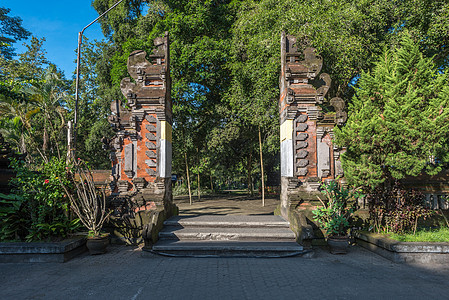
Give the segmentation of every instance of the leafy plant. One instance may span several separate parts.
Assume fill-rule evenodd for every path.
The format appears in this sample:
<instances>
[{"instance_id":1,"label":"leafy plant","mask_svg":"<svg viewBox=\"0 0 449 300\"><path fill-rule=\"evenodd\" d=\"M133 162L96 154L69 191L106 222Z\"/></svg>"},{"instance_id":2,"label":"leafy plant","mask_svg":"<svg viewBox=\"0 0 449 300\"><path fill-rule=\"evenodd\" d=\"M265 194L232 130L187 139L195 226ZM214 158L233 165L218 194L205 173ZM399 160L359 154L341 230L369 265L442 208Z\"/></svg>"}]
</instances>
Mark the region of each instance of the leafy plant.
<instances>
[{"instance_id":1,"label":"leafy plant","mask_svg":"<svg viewBox=\"0 0 449 300\"><path fill-rule=\"evenodd\" d=\"M26 231L26 227L27 221L26 217L24 213L23 205L24 199L22 196L14 194L5 195L0 193L0 240L17 240L24 236Z\"/></svg>"},{"instance_id":2,"label":"leafy plant","mask_svg":"<svg viewBox=\"0 0 449 300\"><path fill-rule=\"evenodd\" d=\"M42 240L51 236L55 236L59 238L66 238L70 232L74 232L76 230L80 227L79 219L77 218L71 220L65 220L62 222L54 223L50 224L46 223L42 224L37 224L34 230L29 233L26 237L27 242L28 241Z\"/></svg>"},{"instance_id":3,"label":"leafy plant","mask_svg":"<svg viewBox=\"0 0 449 300\"><path fill-rule=\"evenodd\" d=\"M22 160L12 160L11 165L16 173L16 177L12 179L10 183L21 200L21 206L15 213L11 213L8 219L11 225L14 220L15 226L23 229L24 233L21 237L29 241L34 240L40 240L55 236L64 237L74 230L69 224L74 221L69 212L69 200L60 184L61 180L68 186L72 185L65 172L70 168L63 159L52 158L46 163L32 170ZM15 208L19 207L17 202Z\"/></svg>"},{"instance_id":4,"label":"leafy plant","mask_svg":"<svg viewBox=\"0 0 449 300\"><path fill-rule=\"evenodd\" d=\"M325 231L327 236L345 236L350 226L350 219L357 208L357 200L364 195L361 195L356 189L350 190L346 189L336 182L334 181L327 184L322 184L321 189L321 193L327 197L327 202L318 197L323 206L313 211L313 218Z\"/></svg>"},{"instance_id":5,"label":"leafy plant","mask_svg":"<svg viewBox=\"0 0 449 300\"><path fill-rule=\"evenodd\" d=\"M73 170L68 170L67 174L73 184L73 189L61 180L60 181L60 185L64 190L70 201L72 209L79 218L81 222L89 231L89 237L100 236L100 232L104 223L110 214L112 212L106 210L106 198L104 188L100 191L97 190L94 184L93 176L89 169L82 160L78 159L74 166Z\"/></svg>"},{"instance_id":6,"label":"leafy plant","mask_svg":"<svg viewBox=\"0 0 449 300\"><path fill-rule=\"evenodd\" d=\"M420 192L414 189L408 189L406 190L401 187L398 181L395 181L392 188L388 189L381 187L376 188L374 191L367 195L367 199L370 212L370 221L371 219L375 231L380 232L404 233L413 231L415 234L417 227L419 218L427 219L433 212L429 209L424 207L424 195Z\"/></svg>"}]
</instances>

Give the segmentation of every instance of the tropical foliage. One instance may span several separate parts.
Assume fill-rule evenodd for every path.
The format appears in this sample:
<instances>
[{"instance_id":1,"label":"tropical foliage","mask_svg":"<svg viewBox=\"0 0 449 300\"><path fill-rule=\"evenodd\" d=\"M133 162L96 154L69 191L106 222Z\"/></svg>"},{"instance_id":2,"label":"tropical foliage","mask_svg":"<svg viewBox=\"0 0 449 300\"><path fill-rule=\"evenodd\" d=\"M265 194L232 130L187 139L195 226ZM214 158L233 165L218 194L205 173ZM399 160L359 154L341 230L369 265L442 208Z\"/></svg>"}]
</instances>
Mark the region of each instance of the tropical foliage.
<instances>
[{"instance_id":1,"label":"tropical foliage","mask_svg":"<svg viewBox=\"0 0 449 300\"><path fill-rule=\"evenodd\" d=\"M353 213L358 209L358 201L363 195L356 190L349 190L343 187L337 182L333 181L328 184L323 184L321 187L321 193L326 197L325 201L318 197L322 205L313 211L313 219L318 222L318 223L328 236L346 236L350 227L353 215Z\"/></svg>"},{"instance_id":2,"label":"tropical foliage","mask_svg":"<svg viewBox=\"0 0 449 300\"><path fill-rule=\"evenodd\" d=\"M333 81L327 97L342 97L350 103L348 123L336 131L337 142L348 150L343 156L345 176L351 184L364 187L367 192L383 185L388 191L394 180L423 173L434 174L445 168L448 161L448 115L449 11L449 1L411 0L406 1L364 0L359 1L339 0L326 1L252 0L125 0L100 20L105 37L103 41L85 41L82 48L79 113L77 132L77 155L94 168L110 168L108 153L102 149L101 137L111 137L112 131L107 121L111 100L120 99L126 107L126 101L120 91L119 84L122 78L128 77L126 65L128 54L141 48L149 53L153 50L153 39L169 31L171 43L170 47L173 109L173 171L186 183L197 189L199 197L201 189L245 185L250 193L265 179L266 173L277 173L279 166L279 138L278 109L280 58L280 35L283 30L298 38L297 47L315 47L324 58L323 71L329 73ZM22 27L21 19L10 15L10 9L0 7L0 131L14 149L25 156L25 164L15 165L30 180L18 193L17 198L3 199L8 209L19 220L31 212L26 208L32 193L41 195L33 207L47 204L59 211L65 211L65 197L57 198L52 192L45 198L46 180L66 158L67 148L67 122L73 119L74 101L74 81L66 79L63 73L47 59L44 47L45 38L31 37L23 53L15 55L13 43L29 38L31 33ZM38 233L37 225L63 221L52 218L49 207L35 213L27 227ZM92 4L99 14L107 10L116 0L93 0ZM53 166L54 171L47 170L46 164Z\"/></svg>"},{"instance_id":3,"label":"tropical foliage","mask_svg":"<svg viewBox=\"0 0 449 300\"><path fill-rule=\"evenodd\" d=\"M437 67L431 58L426 58L409 34L404 34L398 46L392 49L385 49L372 71L362 73L349 109L349 117L345 126L335 132L337 143L347 149L342 158L346 178L352 183L373 189L383 183L387 186L395 179L402 179L406 176L416 176L424 172L434 175L441 171L449 161L449 75Z\"/></svg>"}]
</instances>

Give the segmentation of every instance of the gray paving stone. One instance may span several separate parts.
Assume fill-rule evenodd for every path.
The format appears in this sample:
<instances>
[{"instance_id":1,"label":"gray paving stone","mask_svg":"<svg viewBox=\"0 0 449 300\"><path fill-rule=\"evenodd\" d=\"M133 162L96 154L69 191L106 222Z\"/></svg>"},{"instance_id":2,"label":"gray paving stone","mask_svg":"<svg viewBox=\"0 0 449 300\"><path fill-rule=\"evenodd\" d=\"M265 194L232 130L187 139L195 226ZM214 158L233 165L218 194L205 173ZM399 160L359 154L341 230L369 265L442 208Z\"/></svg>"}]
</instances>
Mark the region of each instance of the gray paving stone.
<instances>
[{"instance_id":1,"label":"gray paving stone","mask_svg":"<svg viewBox=\"0 0 449 300\"><path fill-rule=\"evenodd\" d=\"M289 223L285 219L280 216L270 215L202 215L191 217L181 216L175 216L170 218L164 222L164 225L173 226L203 226L201 227L210 226L233 227L255 227L259 226L280 227L289 228Z\"/></svg>"},{"instance_id":2,"label":"gray paving stone","mask_svg":"<svg viewBox=\"0 0 449 300\"><path fill-rule=\"evenodd\" d=\"M156 256L150 259L141 257L141 249L122 246L112 246L105 255L95 256L84 255L65 263L27 264L0 264L0 285L2 289L0 299L171 299L334 299L448 299L449 265L425 265L415 266L396 264L364 249L353 247L347 255L341 256L330 255L327 251L318 249L315 258L307 259L300 257L273 259L241 258L176 258Z\"/></svg>"},{"instance_id":3,"label":"gray paving stone","mask_svg":"<svg viewBox=\"0 0 449 300\"><path fill-rule=\"evenodd\" d=\"M166 227L159 234L160 238L171 239L198 239L203 240L207 239L216 240L230 240L251 239L264 238L265 240L288 239L295 239L295 234L288 228L263 228L227 227L223 228L211 227L204 227L200 228L192 227L188 228Z\"/></svg>"}]
</instances>

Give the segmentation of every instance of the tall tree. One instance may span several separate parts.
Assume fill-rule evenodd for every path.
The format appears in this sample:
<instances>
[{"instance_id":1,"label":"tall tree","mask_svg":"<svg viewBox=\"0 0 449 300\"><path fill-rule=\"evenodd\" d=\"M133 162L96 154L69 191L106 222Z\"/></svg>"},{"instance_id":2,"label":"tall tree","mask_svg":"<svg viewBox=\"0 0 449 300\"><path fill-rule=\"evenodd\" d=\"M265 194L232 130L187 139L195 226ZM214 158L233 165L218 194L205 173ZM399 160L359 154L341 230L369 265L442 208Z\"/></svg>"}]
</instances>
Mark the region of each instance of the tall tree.
<instances>
[{"instance_id":1,"label":"tall tree","mask_svg":"<svg viewBox=\"0 0 449 300\"><path fill-rule=\"evenodd\" d=\"M349 117L345 126L335 131L338 145L348 148L342 157L346 178L353 184L373 188L384 182L388 184L394 179L402 179L405 175L416 176L424 172L433 175L441 171L445 163L449 162L449 74L438 70L431 58L424 57L417 44L409 34L404 34L398 47L393 49L387 49L379 57L373 71L362 73L355 95L349 108Z\"/></svg>"},{"instance_id":2,"label":"tall tree","mask_svg":"<svg viewBox=\"0 0 449 300\"><path fill-rule=\"evenodd\" d=\"M0 7L0 55L8 59L12 59L15 54L14 51L14 47L12 46L15 42L26 39L32 34L22 27L22 20L20 17L16 17L8 16L11 10L10 8Z\"/></svg>"}]
</instances>

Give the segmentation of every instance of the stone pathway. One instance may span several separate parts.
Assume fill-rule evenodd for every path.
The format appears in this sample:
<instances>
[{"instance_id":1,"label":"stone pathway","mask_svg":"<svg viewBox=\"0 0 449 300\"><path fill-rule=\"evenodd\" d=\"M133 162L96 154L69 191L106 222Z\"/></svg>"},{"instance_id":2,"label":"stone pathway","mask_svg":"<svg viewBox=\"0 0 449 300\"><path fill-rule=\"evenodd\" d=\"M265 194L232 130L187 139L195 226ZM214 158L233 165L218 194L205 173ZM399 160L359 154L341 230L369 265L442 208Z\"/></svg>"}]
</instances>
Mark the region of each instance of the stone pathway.
<instances>
[{"instance_id":1,"label":"stone pathway","mask_svg":"<svg viewBox=\"0 0 449 300\"><path fill-rule=\"evenodd\" d=\"M218 215L263 215L272 214L280 202L279 199L279 195L267 195L265 201L265 206L262 207L262 201L260 196L256 197L250 197L246 195L228 194L221 195L214 195L202 196L200 201L194 195L192 205L189 204L189 198L185 196L174 197L174 203L180 208L180 215L187 216L211 214Z\"/></svg>"},{"instance_id":2,"label":"stone pathway","mask_svg":"<svg viewBox=\"0 0 449 300\"><path fill-rule=\"evenodd\" d=\"M183 299L211 299L216 300L227 299L407 299L449 299L449 265L435 265L415 266L396 264L364 249L352 246L349 255L335 256L320 248L315 249L315 258L295 257L266 259L258 258L191 258L158 256L134 247L111 245L108 253L98 256L82 255L66 263L0 264L0 299L108 299ZM186 198L175 199L183 214L188 216L214 213L219 215L232 214L271 214L279 201L275 198L267 199L267 206L262 209L260 199L249 199L244 196L235 196L224 201L216 197L207 197L191 206Z\"/></svg>"},{"instance_id":3,"label":"stone pathway","mask_svg":"<svg viewBox=\"0 0 449 300\"><path fill-rule=\"evenodd\" d=\"M361 248L353 247L348 255L341 256L329 255L326 250L317 249L315 258L294 257L271 259L243 258L176 258L157 256L142 257L141 249L123 246L112 246L107 254L98 256L83 255L66 263L14 264L0 264L0 282L1 290L0 299L195 299L390 299L449 299L449 266L410 266L393 263Z\"/></svg>"}]
</instances>

